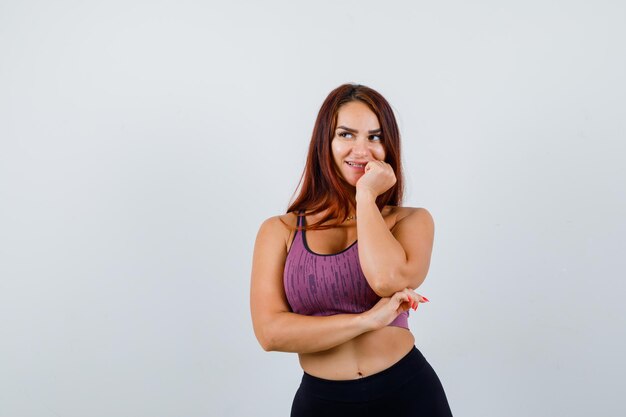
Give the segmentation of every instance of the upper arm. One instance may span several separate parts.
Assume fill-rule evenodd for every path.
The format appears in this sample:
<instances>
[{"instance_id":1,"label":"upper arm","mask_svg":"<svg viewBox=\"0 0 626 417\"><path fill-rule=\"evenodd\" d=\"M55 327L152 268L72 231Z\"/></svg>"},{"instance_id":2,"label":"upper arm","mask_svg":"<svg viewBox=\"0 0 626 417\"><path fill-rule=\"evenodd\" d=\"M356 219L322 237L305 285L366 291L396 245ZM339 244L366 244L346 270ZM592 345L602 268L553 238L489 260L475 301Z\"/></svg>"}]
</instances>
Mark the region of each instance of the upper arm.
<instances>
[{"instance_id":1,"label":"upper arm","mask_svg":"<svg viewBox=\"0 0 626 417\"><path fill-rule=\"evenodd\" d=\"M406 254L406 262L399 271L399 275L406 287L415 289L421 285L425 279L429 269L434 237L434 221L429 211L424 208L413 208L410 213L396 223L391 231L393 235L403 248Z\"/></svg>"},{"instance_id":2,"label":"upper arm","mask_svg":"<svg viewBox=\"0 0 626 417\"><path fill-rule=\"evenodd\" d=\"M289 231L278 216L267 219L263 222L257 234L254 249L251 278L251 313L255 335L265 350L269 341L266 333L267 327L270 323L274 314L290 310L283 287L283 271L287 254L286 241Z\"/></svg>"}]
</instances>

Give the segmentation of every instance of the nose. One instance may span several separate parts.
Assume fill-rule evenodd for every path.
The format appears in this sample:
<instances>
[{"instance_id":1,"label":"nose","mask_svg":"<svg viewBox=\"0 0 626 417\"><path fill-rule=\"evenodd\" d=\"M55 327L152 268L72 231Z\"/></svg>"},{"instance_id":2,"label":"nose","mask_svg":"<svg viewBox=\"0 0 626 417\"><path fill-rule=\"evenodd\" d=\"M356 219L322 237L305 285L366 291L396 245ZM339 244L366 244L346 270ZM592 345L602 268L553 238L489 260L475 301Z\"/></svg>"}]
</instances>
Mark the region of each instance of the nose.
<instances>
[{"instance_id":1,"label":"nose","mask_svg":"<svg viewBox=\"0 0 626 417\"><path fill-rule=\"evenodd\" d=\"M353 153L356 155L363 156L367 155L368 151L369 151L367 141L362 139L357 139L354 143L353 149Z\"/></svg>"}]
</instances>

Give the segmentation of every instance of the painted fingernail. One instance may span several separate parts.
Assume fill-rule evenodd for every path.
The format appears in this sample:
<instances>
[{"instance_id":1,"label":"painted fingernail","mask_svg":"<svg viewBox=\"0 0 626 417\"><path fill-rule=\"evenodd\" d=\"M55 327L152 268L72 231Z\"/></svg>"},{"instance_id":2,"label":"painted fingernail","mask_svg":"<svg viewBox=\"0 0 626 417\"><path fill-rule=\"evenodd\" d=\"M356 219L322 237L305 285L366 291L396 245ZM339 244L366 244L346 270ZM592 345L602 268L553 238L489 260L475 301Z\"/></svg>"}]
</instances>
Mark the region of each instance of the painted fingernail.
<instances>
[{"instance_id":1,"label":"painted fingernail","mask_svg":"<svg viewBox=\"0 0 626 417\"><path fill-rule=\"evenodd\" d=\"M422 296L422 298L426 301L424 302L429 302L429 301L426 297Z\"/></svg>"}]
</instances>

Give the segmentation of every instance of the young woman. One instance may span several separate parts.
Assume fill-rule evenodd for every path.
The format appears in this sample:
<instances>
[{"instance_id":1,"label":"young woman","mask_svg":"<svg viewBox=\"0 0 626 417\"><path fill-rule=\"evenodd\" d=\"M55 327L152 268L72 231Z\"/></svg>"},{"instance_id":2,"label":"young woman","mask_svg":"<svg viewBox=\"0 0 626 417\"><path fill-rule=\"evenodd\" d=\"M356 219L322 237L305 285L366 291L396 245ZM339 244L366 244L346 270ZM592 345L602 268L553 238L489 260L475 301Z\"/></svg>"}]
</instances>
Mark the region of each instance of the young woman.
<instances>
[{"instance_id":1,"label":"young woman","mask_svg":"<svg viewBox=\"0 0 626 417\"><path fill-rule=\"evenodd\" d=\"M272 217L263 222L257 235L253 258L251 284L251 311L255 335L265 351L297 352L304 374L291 408L291 417L318 416L452 416L442 384L433 369L415 345L415 339L408 326L409 309L429 300L413 291L423 283L428 271L433 243L434 225L430 213L424 208L401 207L403 188L399 131L390 105L377 91L362 85L344 84L332 91L323 103L316 121L298 196L284 214Z\"/></svg>"}]
</instances>

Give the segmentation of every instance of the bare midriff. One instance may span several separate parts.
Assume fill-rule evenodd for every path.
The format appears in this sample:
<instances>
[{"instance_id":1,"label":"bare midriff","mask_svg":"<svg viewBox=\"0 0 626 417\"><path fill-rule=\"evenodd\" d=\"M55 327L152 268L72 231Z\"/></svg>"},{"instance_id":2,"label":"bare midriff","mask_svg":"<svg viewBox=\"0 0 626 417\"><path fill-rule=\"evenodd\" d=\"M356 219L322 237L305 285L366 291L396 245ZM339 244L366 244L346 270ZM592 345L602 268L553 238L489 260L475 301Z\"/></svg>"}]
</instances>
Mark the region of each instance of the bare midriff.
<instances>
[{"instance_id":1,"label":"bare midriff","mask_svg":"<svg viewBox=\"0 0 626 417\"><path fill-rule=\"evenodd\" d=\"M368 332L333 348L323 351L311 353L299 353L300 364L303 370L310 375L329 380L352 380L372 375L390 367L404 357L414 347L415 339L410 330L395 326L387 326L377 330Z\"/></svg>"}]
</instances>

